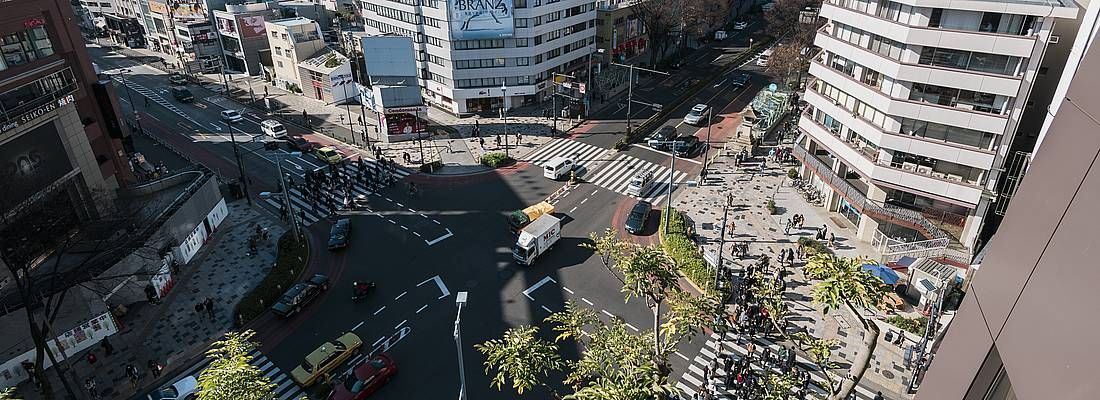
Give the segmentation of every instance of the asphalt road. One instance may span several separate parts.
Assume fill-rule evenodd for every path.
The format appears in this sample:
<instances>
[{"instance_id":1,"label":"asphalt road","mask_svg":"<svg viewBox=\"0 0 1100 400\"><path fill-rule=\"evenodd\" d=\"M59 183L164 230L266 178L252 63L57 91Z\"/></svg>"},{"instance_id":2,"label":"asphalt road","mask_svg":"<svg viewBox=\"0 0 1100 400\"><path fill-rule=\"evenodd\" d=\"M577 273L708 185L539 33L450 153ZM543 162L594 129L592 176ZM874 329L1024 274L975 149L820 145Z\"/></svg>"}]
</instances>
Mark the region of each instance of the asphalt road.
<instances>
[{"instance_id":1,"label":"asphalt road","mask_svg":"<svg viewBox=\"0 0 1100 400\"><path fill-rule=\"evenodd\" d=\"M375 398L443 398L456 395L459 385L458 361L453 337L457 291L470 293L462 315L461 334L469 399L516 399L515 392L491 388L482 364L484 359L472 345L500 336L509 326L538 323L551 312L562 310L567 300L595 309L602 318L620 317L633 329L644 330L652 326L652 312L638 299L626 301L619 280L588 250L579 247L591 233L610 228L638 243L657 244L658 209L651 212L647 229L638 236L622 233L622 225L634 199L600 185L584 182L565 190L565 183L543 178L541 169L531 163L517 172L439 184L424 183L416 196L396 188L369 194L370 211L345 213L353 221L349 248L334 253L320 249L312 256L331 268L332 288L298 314L286 320L268 320L260 333L263 354L283 371L292 370L309 351L347 331L356 332L364 342L364 352L385 351L393 357L401 371ZM92 51L102 69L127 68L128 95L121 89L124 109L138 108L143 129L226 177L238 176L228 130L218 115L226 100L216 93L191 84L197 102L180 105L167 93L167 80L161 71ZM553 196L563 225L561 242L531 267L520 267L513 261L510 248L516 237L508 231L505 214ZM277 178L276 157L250 138L259 136L260 115L247 115L239 128L245 174L253 181L252 193L274 190ZM701 135L706 130L677 123L697 101L722 109L748 102L751 89L732 90L723 83L702 90L672 112L668 123L683 133ZM695 76L714 69L735 50L717 48L696 55L674 78L654 89L636 94L644 99L671 98ZM615 121L575 138L585 143L609 149L616 138ZM283 167L296 177L323 164L310 155L282 160ZM667 165L670 155L636 146L622 153L658 165ZM377 290L361 302L350 300L352 281L377 281ZM329 222L320 218L308 231L318 245L327 237ZM700 169L698 160L677 161L676 169L694 174ZM673 356L675 377L688 365L687 357ZM695 354L702 340L681 345L681 354ZM323 396L327 389L319 385L306 389L315 396ZM596 119L626 117L619 109ZM612 165L607 162L588 172L594 175ZM548 394L537 391L524 398L547 398ZM568 357L579 351L571 346L562 352ZM740 36L726 40L735 49ZM634 118L646 118L645 107ZM764 84L756 77L754 87ZM153 99L146 107L143 97ZM444 238L431 244L430 238Z\"/></svg>"}]
</instances>

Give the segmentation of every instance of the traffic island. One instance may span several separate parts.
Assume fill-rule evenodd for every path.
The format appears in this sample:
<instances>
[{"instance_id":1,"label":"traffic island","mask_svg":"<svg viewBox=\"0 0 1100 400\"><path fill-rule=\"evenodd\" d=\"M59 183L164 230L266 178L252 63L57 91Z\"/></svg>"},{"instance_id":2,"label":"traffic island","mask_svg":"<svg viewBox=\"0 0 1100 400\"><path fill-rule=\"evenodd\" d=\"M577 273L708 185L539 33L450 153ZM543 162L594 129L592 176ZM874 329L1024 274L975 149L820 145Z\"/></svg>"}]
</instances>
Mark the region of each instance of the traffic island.
<instances>
[{"instance_id":1,"label":"traffic island","mask_svg":"<svg viewBox=\"0 0 1100 400\"><path fill-rule=\"evenodd\" d=\"M307 238L303 237L296 241L293 234L288 232L279 238L276 260L270 271L257 287L245 295L237 305L236 316L236 326L241 327L256 319L269 309L271 305L275 303L285 290L296 282L308 263L310 244Z\"/></svg>"},{"instance_id":2,"label":"traffic island","mask_svg":"<svg viewBox=\"0 0 1100 400\"><path fill-rule=\"evenodd\" d=\"M694 243L690 238L691 228L680 211L670 207L668 211L661 212L660 224L658 232L661 245L667 255L674 261L680 272L696 289L706 294L715 294L714 282L711 274L708 270L706 261Z\"/></svg>"}]
</instances>

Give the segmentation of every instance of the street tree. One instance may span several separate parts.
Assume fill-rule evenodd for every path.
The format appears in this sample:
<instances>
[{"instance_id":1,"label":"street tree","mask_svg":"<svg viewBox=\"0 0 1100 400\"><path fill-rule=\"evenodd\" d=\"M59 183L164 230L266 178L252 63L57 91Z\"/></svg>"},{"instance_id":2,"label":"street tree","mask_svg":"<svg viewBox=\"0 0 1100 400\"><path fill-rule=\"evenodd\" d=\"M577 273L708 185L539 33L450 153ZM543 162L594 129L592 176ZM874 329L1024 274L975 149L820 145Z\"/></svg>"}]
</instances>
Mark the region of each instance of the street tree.
<instances>
[{"instance_id":1,"label":"street tree","mask_svg":"<svg viewBox=\"0 0 1100 400\"><path fill-rule=\"evenodd\" d=\"M0 192L0 239L4 243L0 250L0 263L10 285L0 292L0 301L13 311L22 308L25 315L29 335L34 348L33 367L29 369L42 387L41 392L48 398L54 395L51 381L45 378L46 365L51 365L68 396L76 397L76 389L67 372L70 357L57 339L66 327L53 327L58 315L73 300L66 302L67 296L77 296L73 291L81 288L104 297L123 280L135 277L146 281L159 272L160 262L165 254L165 239L153 237L159 224L157 220L167 208L168 200L158 201L122 196L107 191L91 190L80 197L63 190L49 193L48 184L10 175L4 177L7 190ZM135 269L120 273L106 273L127 257L142 265ZM62 354L55 354L55 349L61 349ZM30 198L28 193L39 193Z\"/></svg>"},{"instance_id":2,"label":"street tree","mask_svg":"<svg viewBox=\"0 0 1100 400\"><path fill-rule=\"evenodd\" d=\"M813 32L819 26L815 23L806 23L802 18L802 12L808 8L820 8L821 0L774 0L771 10L764 13L764 17L767 24L766 31L771 37L780 38L793 34L800 36L804 36L807 32Z\"/></svg>"},{"instance_id":3,"label":"street tree","mask_svg":"<svg viewBox=\"0 0 1100 400\"><path fill-rule=\"evenodd\" d=\"M655 354L663 354L664 350L661 338L661 308L665 301L674 290L679 290L677 283L677 269L672 258L660 249L654 246L630 245L631 249L619 260L613 265L623 276L624 285L622 289L626 302L633 298L642 298L653 313L653 346Z\"/></svg>"},{"instance_id":4,"label":"street tree","mask_svg":"<svg viewBox=\"0 0 1100 400\"><path fill-rule=\"evenodd\" d=\"M598 235L594 232L589 234L590 243L581 243L579 246L586 249L593 250L598 257L605 268L617 279L623 284L622 278L612 268L613 263L618 259L622 258L626 247L625 243L619 238L614 230L607 228L602 235Z\"/></svg>"},{"instance_id":5,"label":"street tree","mask_svg":"<svg viewBox=\"0 0 1100 400\"><path fill-rule=\"evenodd\" d=\"M251 352L258 346L252 339L256 332L248 330L242 332L227 332L223 339L214 343L206 353L207 358L212 360L209 366L198 377L199 390L197 394L199 400L267 400L275 397L276 385L259 369L251 364L252 359Z\"/></svg>"},{"instance_id":6,"label":"street tree","mask_svg":"<svg viewBox=\"0 0 1100 400\"><path fill-rule=\"evenodd\" d=\"M803 68L806 64L807 60L802 46L792 42L787 42L789 43L777 45L768 59L767 72L774 76L780 77L780 81L786 84L793 89L797 89L797 85L791 87L792 77L799 76Z\"/></svg>"},{"instance_id":7,"label":"street tree","mask_svg":"<svg viewBox=\"0 0 1100 400\"><path fill-rule=\"evenodd\" d=\"M656 65L662 58L672 38L672 32L679 27L680 0L644 0L634 2L630 7L633 14L641 23L645 30L648 39L650 56L649 65Z\"/></svg>"},{"instance_id":8,"label":"street tree","mask_svg":"<svg viewBox=\"0 0 1100 400\"><path fill-rule=\"evenodd\" d=\"M15 387L8 387L0 391L0 400L23 400L19 396L15 394Z\"/></svg>"},{"instance_id":9,"label":"street tree","mask_svg":"<svg viewBox=\"0 0 1100 400\"><path fill-rule=\"evenodd\" d=\"M827 339L817 338L805 332L799 332L792 335L800 348L808 354L811 361L823 372L832 388L835 384L831 371L838 366L831 358L832 350L840 343L835 339Z\"/></svg>"},{"instance_id":10,"label":"street tree","mask_svg":"<svg viewBox=\"0 0 1100 400\"><path fill-rule=\"evenodd\" d=\"M789 308L785 300L782 286L769 279L761 279L756 281L750 289L754 297L767 312L769 320L777 332L786 339L791 339L786 329L787 323L787 318L790 314Z\"/></svg>"},{"instance_id":11,"label":"street tree","mask_svg":"<svg viewBox=\"0 0 1100 400\"><path fill-rule=\"evenodd\" d=\"M565 363L559 355L556 347L551 343L538 337L539 327L523 325L506 331L501 339L492 339L480 344L475 344L475 348L486 356L485 367L486 374L492 374L491 384L499 390L510 380L510 385L520 396L538 385L544 385L544 380L552 373L560 370L565 367Z\"/></svg>"},{"instance_id":12,"label":"street tree","mask_svg":"<svg viewBox=\"0 0 1100 400\"><path fill-rule=\"evenodd\" d=\"M683 0L681 4L683 29L686 36L685 39L693 37L702 39L710 36L712 32L719 30L724 26L730 14L729 11L730 3L724 0Z\"/></svg>"},{"instance_id":13,"label":"street tree","mask_svg":"<svg viewBox=\"0 0 1100 400\"><path fill-rule=\"evenodd\" d=\"M825 316L842 307L857 319L864 332L862 344L850 368L849 375L852 379L844 379L838 389L833 391L832 399L846 399L867 370L870 363L870 359L875 350L880 332L877 326L862 315L856 308L869 309L877 308L886 292L883 281L862 268L866 259L829 256L814 256L807 263L807 276L817 276L820 280L815 283L812 295L814 302L820 306Z\"/></svg>"},{"instance_id":14,"label":"street tree","mask_svg":"<svg viewBox=\"0 0 1100 400\"><path fill-rule=\"evenodd\" d=\"M799 379L794 374L784 373L777 373L769 371L762 381L762 385L764 393L760 400L787 400L791 398L794 390L800 383Z\"/></svg>"}]
</instances>

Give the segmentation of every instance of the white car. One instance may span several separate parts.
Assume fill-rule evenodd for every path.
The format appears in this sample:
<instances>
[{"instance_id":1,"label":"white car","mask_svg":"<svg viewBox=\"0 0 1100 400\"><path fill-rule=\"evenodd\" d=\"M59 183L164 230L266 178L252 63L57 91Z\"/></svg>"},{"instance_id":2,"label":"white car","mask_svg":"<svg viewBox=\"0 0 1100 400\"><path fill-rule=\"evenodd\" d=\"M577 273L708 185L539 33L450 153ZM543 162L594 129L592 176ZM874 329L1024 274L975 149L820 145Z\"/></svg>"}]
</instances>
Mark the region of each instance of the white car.
<instances>
[{"instance_id":1,"label":"white car","mask_svg":"<svg viewBox=\"0 0 1100 400\"><path fill-rule=\"evenodd\" d=\"M170 386L158 390L147 395L147 400L193 400L197 399L198 383L195 377L189 375L174 383Z\"/></svg>"},{"instance_id":2,"label":"white car","mask_svg":"<svg viewBox=\"0 0 1100 400\"><path fill-rule=\"evenodd\" d=\"M705 104L696 104L691 110L684 118L683 122L690 125L697 125L701 122L708 111L710 107Z\"/></svg>"},{"instance_id":3,"label":"white car","mask_svg":"<svg viewBox=\"0 0 1100 400\"><path fill-rule=\"evenodd\" d=\"M239 112L235 110L222 110L221 113L221 118L225 121L230 123L234 123L243 120L243 115Z\"/></svg>"},{"instance_id":4,"label":"white car","mask_svg":"<svg viewBox=\"0 0 1100 400\"><path fill-rule=\"evenodd\" d=\"M735 30L742 30L748 27L748 23L744 21L738 21L734 23L733 28Z\"/></svg>"}]
</instances>

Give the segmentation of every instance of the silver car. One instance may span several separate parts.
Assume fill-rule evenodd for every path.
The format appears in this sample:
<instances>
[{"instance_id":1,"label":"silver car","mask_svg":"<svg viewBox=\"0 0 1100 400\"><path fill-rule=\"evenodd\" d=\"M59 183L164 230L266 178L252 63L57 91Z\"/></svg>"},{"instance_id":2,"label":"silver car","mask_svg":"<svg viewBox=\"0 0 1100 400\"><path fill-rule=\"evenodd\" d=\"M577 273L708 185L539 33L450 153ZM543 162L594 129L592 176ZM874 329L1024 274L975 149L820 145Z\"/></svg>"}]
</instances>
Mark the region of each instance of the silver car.
<instances>
[{"instance_id":1,"label":"silver car","mask_svg":"<svg viewBox=\"0 0 1100 400\"><path fill-rule=\"evenodd\" d=\"M243 120L243 115L236 110L224 110L220 113L223 120L230 123L235 123Z\"/></svg>"},{"instance_id":2,"label":"silver car","mask_svg":"<svg viewBox=\"0 0 1100 400\"><path fill-rule=\"evenodd\" d=\"M708 112L709 108L706 104L696 104L691 110L684 118L683 122L690 125L696 125L700 124L707 112Z\"/></svg>"}]
</instances>

